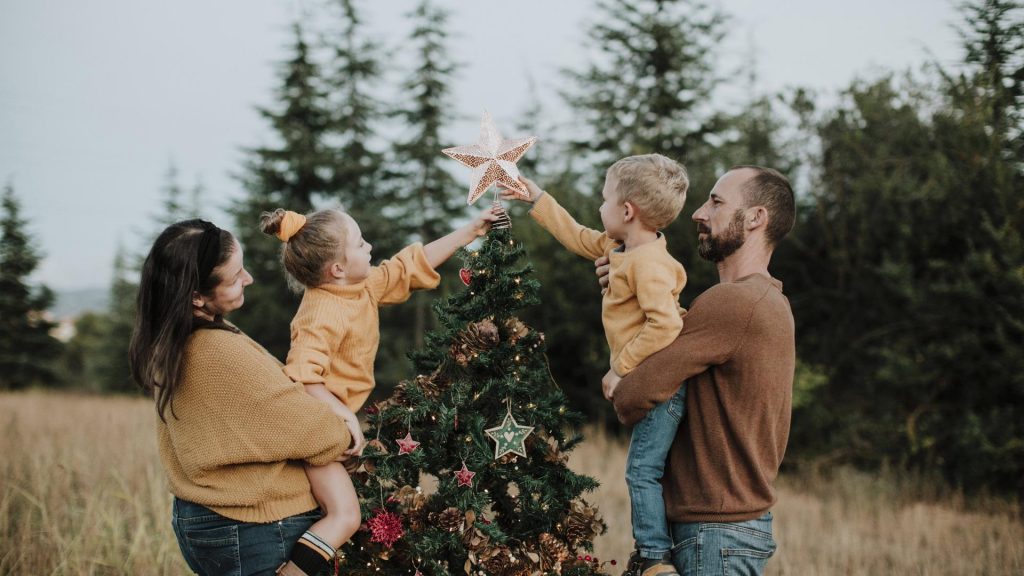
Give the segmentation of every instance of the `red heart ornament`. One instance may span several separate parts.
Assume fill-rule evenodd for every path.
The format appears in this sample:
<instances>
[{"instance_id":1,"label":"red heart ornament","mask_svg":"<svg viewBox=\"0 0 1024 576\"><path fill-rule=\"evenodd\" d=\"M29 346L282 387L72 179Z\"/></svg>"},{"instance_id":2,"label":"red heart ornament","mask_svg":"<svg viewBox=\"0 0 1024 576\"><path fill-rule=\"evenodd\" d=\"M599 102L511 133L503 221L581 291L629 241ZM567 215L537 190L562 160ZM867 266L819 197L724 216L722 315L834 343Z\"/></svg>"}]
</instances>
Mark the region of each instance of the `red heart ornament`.
<instances>
[{"instance_id":1,"label":"red heart ornament","mask_svg":"<svg viewBox=\"0 0 1024 576\"><path fill-rule=\"evenodd\" d=\"M461 280L466 286L470 286L471 276L471 269L461 268L459 272L459 276Z\"/></svg>"}]
</instances>

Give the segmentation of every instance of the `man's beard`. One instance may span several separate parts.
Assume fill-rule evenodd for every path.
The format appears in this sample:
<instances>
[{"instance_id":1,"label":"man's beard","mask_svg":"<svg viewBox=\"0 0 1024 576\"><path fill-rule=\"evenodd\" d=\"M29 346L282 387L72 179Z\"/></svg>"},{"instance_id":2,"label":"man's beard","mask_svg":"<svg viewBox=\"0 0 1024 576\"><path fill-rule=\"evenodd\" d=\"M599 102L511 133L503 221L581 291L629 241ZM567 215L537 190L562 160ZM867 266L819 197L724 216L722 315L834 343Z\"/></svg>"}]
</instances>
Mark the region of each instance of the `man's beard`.
<instances>
[{"instance_id":1,"label":"man's beard","mask_svg":"<svg viewBox=\"0 0 1024 576\"><path fill-rule=\"evenodd\" d=\"M702 224L698 224L698 231L706 234L698 242L698 253L703 259L717 263L736 252L745 243L745 236L743 226L744 213L743 209L737 209L732 220L725 231L717 235L712 235L710 229Z\"/></svg>"}]
</instances>

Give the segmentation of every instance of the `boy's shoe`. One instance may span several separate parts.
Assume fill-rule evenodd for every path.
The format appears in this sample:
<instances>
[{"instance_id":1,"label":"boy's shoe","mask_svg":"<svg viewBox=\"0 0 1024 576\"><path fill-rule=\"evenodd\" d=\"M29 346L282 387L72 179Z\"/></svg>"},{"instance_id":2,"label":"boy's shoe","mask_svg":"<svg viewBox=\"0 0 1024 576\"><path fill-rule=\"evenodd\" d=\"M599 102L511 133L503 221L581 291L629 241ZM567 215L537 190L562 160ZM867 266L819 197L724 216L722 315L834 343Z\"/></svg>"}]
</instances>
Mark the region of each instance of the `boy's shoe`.
<instances>
[{"instance_id":1,"label":"boy's shoe","mask_svg":"<svg viewBox=\"0 0 1024 576\"><path fill-rule=\"evenodd\" d=\"M634 551L631 555L626 569L621 576L680 576L672 563L666 559L652 559L644 558L639 555L639 551Z\"/></svg>"}]
</instances>

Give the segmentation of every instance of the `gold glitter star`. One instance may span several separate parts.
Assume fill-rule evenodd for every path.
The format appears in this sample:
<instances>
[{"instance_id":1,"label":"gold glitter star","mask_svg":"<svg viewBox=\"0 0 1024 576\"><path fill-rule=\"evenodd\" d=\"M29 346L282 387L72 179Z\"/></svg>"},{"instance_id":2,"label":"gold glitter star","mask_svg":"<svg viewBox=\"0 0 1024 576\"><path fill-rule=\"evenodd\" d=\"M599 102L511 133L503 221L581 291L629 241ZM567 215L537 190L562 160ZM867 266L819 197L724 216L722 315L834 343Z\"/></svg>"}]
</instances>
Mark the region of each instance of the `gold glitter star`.
<instances>
[{"instance_id":1,"label":"gold glitter star","mask_svg":"<svg viewBox=\"0 0 1024 576\"><path fill-rule=\"evenodd\" d=\"M500 134L489 113L485 111L482 119L479 140L473 145L448 148L441 152L473 169L467 204L472 204L483 195L492 184L501 183L525 198L529 198L529 194L518 180L519 172L516 163L522 156L536 141L536 137L521 138L506 140Z\"/></svg>"}]
</instances>

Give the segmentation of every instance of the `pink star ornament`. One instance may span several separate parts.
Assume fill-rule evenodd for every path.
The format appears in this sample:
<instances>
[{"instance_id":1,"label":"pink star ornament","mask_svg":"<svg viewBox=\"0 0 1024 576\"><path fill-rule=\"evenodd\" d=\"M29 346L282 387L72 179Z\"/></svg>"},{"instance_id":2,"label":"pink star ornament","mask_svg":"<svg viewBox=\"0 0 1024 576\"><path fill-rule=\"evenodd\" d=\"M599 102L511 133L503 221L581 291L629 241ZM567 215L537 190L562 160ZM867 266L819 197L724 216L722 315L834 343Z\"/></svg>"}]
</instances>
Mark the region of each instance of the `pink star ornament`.
<instances>
[{"instance_id":1,"label":"pink star ornament","mask_svg":"<svg viewBox=\"0 0 1024 576\"><path fill-rule=\"evenodd\" d=\"M495 183L503 184L524 198L529 198L529 193L519 181L519 173L516 163L536 141L536 137L519 138L507 140L502 137L489 113L484 111L479 138L476 144L443 149L443 153L468 167L473 168L467 204L472 204L477 200Z\"/></svg>"},{"instance_id":2,"label":"pink star ornament","mask_svg":"<svg viewBox=\"0 0 1024 576\"><path fill-rule=\"evenodd\" d=\"M396 440L396 441L399 446L399 454L408 454L413 452L420 444L411 437L411 432L407 432L407 434L404 438Z\"/></svg>"},{"instance_id":3,"label":"pink star ornament","mask_svg":"<svg viewBox=\"0 0 1024 576\"><path fill-rule=\"evenodd\" d=\"M454 473L456 477L459 486L472 487L473 483L473 478L476 473L469 470L463 461L462 469Z\"/></svg>"}]
</instances>

